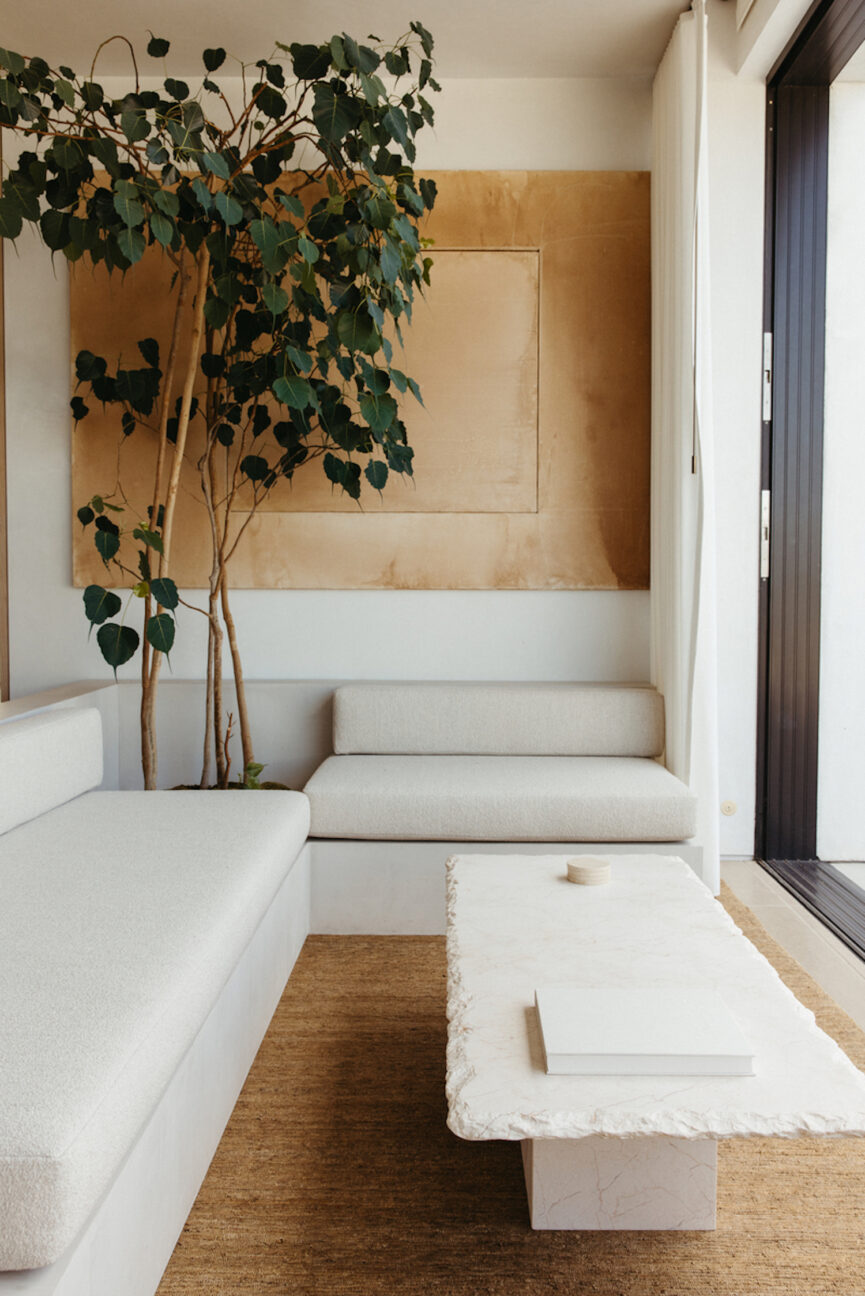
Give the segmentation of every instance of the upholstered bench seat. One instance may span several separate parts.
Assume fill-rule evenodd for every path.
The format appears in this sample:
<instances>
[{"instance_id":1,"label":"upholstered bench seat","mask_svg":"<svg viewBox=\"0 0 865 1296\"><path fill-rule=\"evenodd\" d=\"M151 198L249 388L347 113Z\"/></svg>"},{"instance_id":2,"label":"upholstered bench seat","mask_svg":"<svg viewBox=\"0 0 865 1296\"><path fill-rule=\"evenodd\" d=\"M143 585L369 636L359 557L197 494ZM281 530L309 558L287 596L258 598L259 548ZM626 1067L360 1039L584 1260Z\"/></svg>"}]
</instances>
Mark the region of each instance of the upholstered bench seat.
<instances>
[{"instance_id":1,"label":"upholstered bench seat","mask_svg":"<svg viewBox=\"0 0 865 1296\"><path fill-rule=\"evenodd\" d=\"M695 802L685 785L654 760L637 757L570 756L358 755L329 757L305 786L311 807L311 836L323 838L488 841L678 841L695 833Z\"/></svg>"},{"instance_id":2,"label":"upholstered bench seat","mask_svg":"<svg viewBox=\"0 0 865 1296\"><path fill-rule=\"evenodd\" d=\"M309 823L306 799L297 793L166 792L162 793L85 792L70 783L59 794L75 798L44 813L35 803L24 811L38 815L0 837L0 1269L30 1268L54 1261L74 1239L110 1181L208 1015L305 842ZM43 751L55 734L66 742L66 761L75 766L77 728L93 721L92 713L74 713L31 728ZM25 740L28 722L15 728Z\"/></svg>"},{"instance_id":3,"label":"upholstered bench seat","mask_svg":"<svg viewBox=\"0 0 865 1296\"><path fill-rule=\"evenodd\" d=\"M691 837L696 829L696 801L689 789L657 760L664 750L664 703L656 689L642 685L546 683L403 682L346 684L335 691L333 721L333 754L316 771L303 789L311 802L311 835L316 838L456 842L676 842Z\"/></svg>"}]
</instances>

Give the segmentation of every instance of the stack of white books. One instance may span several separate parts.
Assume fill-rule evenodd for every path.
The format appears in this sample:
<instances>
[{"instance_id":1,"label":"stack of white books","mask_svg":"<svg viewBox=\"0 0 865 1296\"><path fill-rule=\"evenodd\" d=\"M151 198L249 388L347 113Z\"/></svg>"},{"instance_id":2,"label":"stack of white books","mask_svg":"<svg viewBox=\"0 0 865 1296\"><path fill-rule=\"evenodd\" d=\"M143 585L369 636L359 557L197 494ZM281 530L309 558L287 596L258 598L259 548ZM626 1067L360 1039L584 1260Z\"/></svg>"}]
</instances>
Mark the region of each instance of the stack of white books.
<instances>
[{"instance_id":1,"label":"stack of white books","mask_svg":"<svg viewBox=\"0 0 865 1296\"><path fill-rule=\"evenodd\" d=\"M720 993L710 989L666 987L630 989L577 987L571 984L537 988L535 998L549 1075L616 1075L741 1076L754 1074L754 1050Z\"/></svg>"}]
</instances>

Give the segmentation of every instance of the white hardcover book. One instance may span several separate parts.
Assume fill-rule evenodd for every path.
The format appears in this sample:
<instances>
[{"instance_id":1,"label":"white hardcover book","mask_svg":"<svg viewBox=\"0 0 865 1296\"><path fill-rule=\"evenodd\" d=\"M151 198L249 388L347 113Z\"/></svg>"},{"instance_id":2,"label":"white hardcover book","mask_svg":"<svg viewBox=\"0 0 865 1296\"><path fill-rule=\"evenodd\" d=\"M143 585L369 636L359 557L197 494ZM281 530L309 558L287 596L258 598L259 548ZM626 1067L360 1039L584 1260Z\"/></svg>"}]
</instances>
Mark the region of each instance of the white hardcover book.
<instances>
[{"instance_id":1,"label":"white hardcover book","mask_svg":"<svg viewBox=\"0 0 865 1296\"><path fill-rule=\"evenodd\" d=\"M754 1050L720 994L710 989L672 988L614 989L561 985L538 988L534 994L549 1075L675 1075L738 1076L754 1074Z\"/></svg>"}]
</instances>

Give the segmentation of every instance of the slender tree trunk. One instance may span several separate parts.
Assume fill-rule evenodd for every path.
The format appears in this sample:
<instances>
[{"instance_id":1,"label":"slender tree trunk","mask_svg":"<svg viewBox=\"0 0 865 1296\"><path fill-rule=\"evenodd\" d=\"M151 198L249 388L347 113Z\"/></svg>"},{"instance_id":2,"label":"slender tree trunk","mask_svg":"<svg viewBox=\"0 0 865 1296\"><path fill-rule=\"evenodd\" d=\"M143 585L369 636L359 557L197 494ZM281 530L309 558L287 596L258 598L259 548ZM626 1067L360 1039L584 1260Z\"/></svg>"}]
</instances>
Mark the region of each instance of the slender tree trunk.
<instances>
[{"instance_id":1,"label":"slender tree trunk","mask_svg":"<svg viewBox=\"0 0 865 1296\"><path fill-rule=\"evenodd\" d=\"M237 640L234 621L230 609L228 596L227 574L223 569L221 585L221 594L222 614L227 633L231 653L243 757L243 777L241 781L245 780L247 766L254 760L251 732L249 721L242 663Z\"/></svg>"},{"instance_id":2,"label":"slender tree trunk","mask_svg":"<svg viewBox=\"0 0 865 1296\"><path fill-rule=\"evenodd\" d=\"M217 787L224 788L227 782L227 772L224 748L221 738L222 714L222 629L219 623L219 592L218 585L210 591L209 602L210 631L213 643L213 671L212 704L213 730L215 737L216 779Z\"/></svg>"},{"instance_id":3,"label":"slender tree trunk","mask_svg":"<svg viewBox=\"0 0 865 1296\"><path fill-rule=\"evenodd\" d=\"M204 310L210 261L209 252L205 243L198 254L193 324L171 473L165 499L162 538L163 551L159 558L158 573L160 577L168 577L170 569L170 553L174 516L190 419L194 383L198 372L198 358L204 327ZM156 698L163 654L158 651L153 651L149 675L142 699L142 734L149 732L151 742L150 769L145 771L146 786L155 788L157 776L157 753L154 739ZM158 512L151 520L151 527L155 529L158 522Z\"/></svg>"},{"instance_id":4,"label":"slender tree trunk","mask_svg":"<svg viewBox=\"0 0 865 1296\"><path fill-rule=\"evenodd\" d=\"M178 424L177 437L171 475L166 497L164 522L162 534L163 552L160 558L160 575L165 576L169 565L176 501L178 492L189 425L195 381L199 371L199 352L204 331L204 315L210 260L210 254L204 243L198 255L193 327Z\"/></svg>"},{"instance_id":5,"label":"slender tree trunk","mask_svg":"<svg viewBox=\"0 0 865 1296\"><path fill-rule=\"evenodd\" d=\"M150 724L149 696L150 658L150 645L145 635L142 640L141 681L139 716L140 721L141 759L145 790L155 790L156 753L153 733ZM144 605L144 626L151 615L152 599L148 592Z\"/></svg>"},{"instance_id":6,"label":"slender tree trunk","mask_svg":"<svg viewBox=\"0 0 865 1296\"><path fill-rule=\"evenodd\" d=\"M226 757L227 736L222 729L221 690L221 655L222 631L219 619L218 600L223 573L221 542L222 530L226 522L218 514L225 511L225 504L218 505L219 487L215 460L217 443L212 436L198 465L203 495L210 525L212 562L209 584L209 614L208 673L206 697L205 756L202 774L202 786L206 786L209 781L211 753L215 752L217 767L217 784L223 786L228 776ZM213 402L208 396L208 427L212 429L214 421ZM219 670L215 669L218 644Z\"/></svg>"},{"instance_id":7,"label":"slender tree trunk","mask_svg":"<svg viewBox=\"0 0 865 1296\"><path fill-rule=\"evenodd\" d=\"M208 438L204 452L198 464L201 484L211 532L212 562L210 580L210 592L212 596L217 584L218 568L216 557L219 546L219 531L216 507L217 492L214 459L216 442L212 431L215 421L215 396L212 382L208 380L206 411ZM214 715L215 677L214 661L216 636L219 627L214 627L212 602L210 603L208 618L208 658L205 700L205 733L200 787L209 787L211 765L214 748L219 742L219 717ZM207 332L205 346L210 351L210 332Z\"/></svg>"},{"instance_id":8,"label":"slender tree trunk","mask_svg":"<svg viewBox=\"0 0 865 1296\"><path fill-rule=\"evenodd\" d=\"M214 683L214 637L211 623L208 617L208 642L205 711L205 730L202 761L202 771L200 781L200 788L208 788L210 780L211 755L214 739L212 702Z\"/></svg>"},{"instance_id":9,"label":"slender tree trunk","mask_svg":"<svg viewBox=\"0 0 865 1296\"><path fill-rule=\"evenodd\" d=\"M185 254L181 251L178 267L179 281L166 369L163 381L157 454L151 512L149 524L152 529L157 529L159 509L162 504L162 480L167 442L167 431L184 307L188 296L188 288L191 276L185 262ZM145 636L142 643L140 721L142 766L145 789L155 790L157 775L157 751L155 729L155 705L152 699L151 680L152 653L151 646ZM149 592L145 599L144 620L145 626L152 612L152 599Z\"/></svg>"},{"instance_id":10,"label":"slender tree trunk","mask_svg":"<svg viewBox=\"0 0 865 1296\"><path fill-rule=\"evenodd\" d=\"M186 251L182 248L178 260L178 294L176 302L170 344L162 390L158 447L154 478L154 491L149 523L152 529L157 529L159 522L159 508L162 503L162 481L168 442L167 432L171 409L174 383L182 324L183 313L188 296L189 285L192 277L186 261Z\"/></svg>"}]
</instances>

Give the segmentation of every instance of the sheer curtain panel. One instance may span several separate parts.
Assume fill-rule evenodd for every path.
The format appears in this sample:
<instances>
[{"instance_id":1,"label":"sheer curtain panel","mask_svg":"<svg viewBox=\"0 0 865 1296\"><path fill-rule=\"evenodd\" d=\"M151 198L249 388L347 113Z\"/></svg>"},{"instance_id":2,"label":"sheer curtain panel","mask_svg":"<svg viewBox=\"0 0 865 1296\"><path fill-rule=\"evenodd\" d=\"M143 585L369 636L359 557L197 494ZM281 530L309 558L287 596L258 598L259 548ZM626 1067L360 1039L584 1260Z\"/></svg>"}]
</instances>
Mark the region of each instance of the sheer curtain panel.
<instances>
[{"instance_id":1,"label":"sheer curtain panel","mask_svg":"<svg viewBox=\"0 0 865 1296\"><path fill-rule=\"evenodd\" d=\"M704 0L694 0L691 10L682 15L656 75L653 90L652 263L653 278L651 567L652 681L665 696L667 742L665 763L698 796L698 841L704 852L703 877L714 893L719 889L715 572L710 347L706 83L707 77L707 20Z\"/></svg>"}]
</instances>

